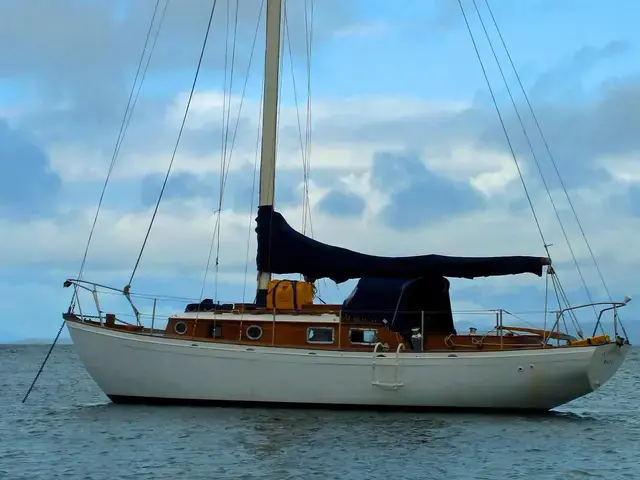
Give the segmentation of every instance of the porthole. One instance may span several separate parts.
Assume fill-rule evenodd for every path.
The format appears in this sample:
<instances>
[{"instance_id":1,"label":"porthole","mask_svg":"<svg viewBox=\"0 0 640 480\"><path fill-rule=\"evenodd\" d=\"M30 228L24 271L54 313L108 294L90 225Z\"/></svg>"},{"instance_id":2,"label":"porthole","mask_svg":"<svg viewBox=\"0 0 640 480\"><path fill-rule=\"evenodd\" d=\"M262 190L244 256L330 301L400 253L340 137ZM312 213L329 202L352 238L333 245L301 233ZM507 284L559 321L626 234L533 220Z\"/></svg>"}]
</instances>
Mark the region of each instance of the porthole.
<instances>
[{"instance_id":1,"label":"porthole","mask_svg":"<svg viewBox=\"0 0 640 480\"><path fill-rule=\"evenodd\" d=\"M261 337L263 332L261 327L257 325L251 325L253 326L249 326L246 330L246 335L248 339L253 340L259 340Z\"/></svg>"},{"instance_id":2,"label":"porthole","mask_svg":"<svg viewBox=\"0 0 640 480\"><path fill-rule=\"evenodd\" d=\"M187 331L187 326L185 322L181 321L175 323L174 328L175 333L179 335L184 335Z\"/></svg>"}]
</instances>

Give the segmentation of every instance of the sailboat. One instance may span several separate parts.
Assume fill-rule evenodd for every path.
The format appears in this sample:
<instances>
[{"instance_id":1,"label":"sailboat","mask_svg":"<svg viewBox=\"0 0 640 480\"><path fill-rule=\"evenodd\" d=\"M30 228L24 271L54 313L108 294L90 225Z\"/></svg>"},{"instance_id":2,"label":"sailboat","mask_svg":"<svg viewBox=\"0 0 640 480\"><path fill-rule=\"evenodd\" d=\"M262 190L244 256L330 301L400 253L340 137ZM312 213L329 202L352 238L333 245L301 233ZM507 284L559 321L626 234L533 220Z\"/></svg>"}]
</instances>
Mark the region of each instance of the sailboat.
<instances>
[{"instance_id":1,"label":"sailboat","mask_svg":"<svg viewBox=\"0 0 640 480\"><path fill-rule=\"evenodd\" d=\"M257 290L254 302L222 303L208 299L186 305L185 309L170 316L164 329L144 326L129 285L122 289L112 288L129 300L137 322L127 322L115 314L101 311L97 290L105 286L79 278L66 279L65 287L73 287L73 303L63 315L78 356L90 375L110 400L117 403L245 405L346 408L550 410L592 392L606 383L622 365L630 347L628 338L619 332L618 310L630 300L593 303L559 308L549 329L503 325L504 310L494 310L496 325L490 332L457 332L449 296L450 278L472 278L516 275L557 276L549 256L460 257L429 254L407 257L374 256L322 243L295 230L275 207L276 150L283 0L266 0L264 88L257 219ZM613 334L572 335L559 329L567 317L582 308L597 308L599 324L606 312L613 313ZM325 278L339 283L353 279L359 282L342 304L315 303L316 282ZM92 295L98 314L92 315L80 307L79 294L84 290ZM278 279L276 275L301 274L302 280Z\"/></svg>"}]
</instances>

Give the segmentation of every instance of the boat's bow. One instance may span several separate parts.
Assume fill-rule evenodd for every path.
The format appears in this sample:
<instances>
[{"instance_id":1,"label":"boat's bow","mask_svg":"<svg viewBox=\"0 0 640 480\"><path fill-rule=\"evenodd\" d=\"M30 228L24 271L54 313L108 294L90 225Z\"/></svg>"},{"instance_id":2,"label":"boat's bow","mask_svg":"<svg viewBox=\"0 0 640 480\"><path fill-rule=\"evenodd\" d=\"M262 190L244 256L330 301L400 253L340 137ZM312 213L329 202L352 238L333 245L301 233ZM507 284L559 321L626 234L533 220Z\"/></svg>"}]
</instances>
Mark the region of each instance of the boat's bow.
<instances>
[{"instance_id":1,"label":"boat's bow","mask_svg":"<svg viewBox=\"0 0 640 480\"><path fill-rule=\"evenodd\" d=\"M622 365L630 349L630 344L625 342L617 341L619 342L605 344L597 347L592 357L588 372L589 383L592 389L596 390L606 383L619 369Z\"/></svg>"}]
</instances>

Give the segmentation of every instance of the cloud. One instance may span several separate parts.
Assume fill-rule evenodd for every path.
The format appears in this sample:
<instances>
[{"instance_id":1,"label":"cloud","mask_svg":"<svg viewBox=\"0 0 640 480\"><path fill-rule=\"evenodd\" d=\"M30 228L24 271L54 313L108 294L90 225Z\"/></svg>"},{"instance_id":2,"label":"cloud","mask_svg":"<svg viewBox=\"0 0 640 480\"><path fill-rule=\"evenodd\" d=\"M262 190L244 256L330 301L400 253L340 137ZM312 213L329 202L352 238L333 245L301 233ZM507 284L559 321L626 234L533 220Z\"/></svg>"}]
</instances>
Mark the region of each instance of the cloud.
<instances>
[{"instance_id":1,"label":"cloud","mask_svg":"<svg viewBox=\"0 0 640 480\"><path fill-rule=\"evenodd\" d=\"M352 98L344 109L335 101L316 102L320 113L315 120L311 193L316 237L328 242L371 253L398 255L430 252L467 255L534 254L542 249L509 155L492 144L493 150L469 133L482 131L482 126L453 128L448 137L435 136L444 128L436 118L449 125L489 116L477 113L478 106L427 109L421 116L415 100L407 99L406 105L394 99L395 109L388 121L383 117L390 101L361 98L361 104ZM206 256L213 225L213 213L217 207L220 153L196 158L180 153L159 215L143 265L151 271L197 272ZM103 212L100 222L103 228L90 255L96 267L119 270L134 258L146 228L169 158L146 156L146 144L154 152L155 144L148 142L132 148L119 177L108 192L109 199L118 196L118 185L142 183L137 198L130 198L140 206L123 215L121 209ZM5 243L6 261L24 257L47 266L58 261L56 269L77 261L92 218L97 193L85 198L86 212L71 219L3 225L16 232L12 242ZM255 138L248 134L238 145L225 191L225 221L230 225L223 240L228 248L226 265L237 269L245 260L246 241L240 247L234 235L249 236L252 210L249 194L253 187L253 162L255 158ZM573 187L578 213L589 212L590 224L597 234L596 252L620 259L620 239L634 237L627 231L636 224L622 222L628 210L613 216L606 210L610 197L621 190L613 178L595 185L593 176L589 186ZM278 208L287 212L295 227L302 213L292 207L300 202L302 177L298 138L283 138L284 148L277 181ZM326 214L334 204L355 194L365 202L354 210L362 213L362 222L357 226ZM541 216L543 227L551 232L558 258L568 258L553 216L549 211L543 191L533 188L534 203L547 214ZM56 164L66 186L80 184L87 172L69 173L69 167L82 165L83 156L57 156ZM617 96L605 93L595 105L614 115L619 112L604 102ZM38 249L29 238L50 238L50 248ZM176 242L184 243L185 255L176 256L166 253L175 251ZM336 162L335 151L344 152L353 160ZM569 218L567 206L559 202L563 218ZM340 126L340 134L329 125L332 117ZM285 131L291 123L285 113L282 127ZM577 247L577 253L584 261L588 252ZM401 234L388 227L412 228ZM203 111L214 108L205 103L198 108ZM581 112L595 107L580 105ZM528 182L534 173L527 167ZM560 192L554 191L554 198L560 198ZM388 223L380 225L380 217ZM475 232L470 236L459 232Z\"/></svg>"},{"instance_id":2,"label":"cloud","mask_svg":"<svg viewBox=\"0 0 640 480\"><path fill-rule=\"evenodd\" d=\"M124 9L107 0L84 2L61 0L54 5L44 0L36 0L28 4L15 0L9 0L0 4L0 17L13 19L0 33L0 77L18 92L22 100L18 117L25 129L38 132L40 140L49 148L81 150L81 155L110 157L141 53L155 1L147 0L132 3ZM166 110L166 102L174 97L171 92L186 90L192 82L212 2L208 0L170 2L123 150L145 144L146 154L166 154L177 134L170 124L166 127L156 121ZM234 91L239 91L247 69L262 2L239 2L237 33L233 43L233 32L226 29L227 17L234 21L236 2L217 2L209 43L199 79L198 90L208 90L212 85L222 85L224 76L232 69L228 61L234 49ZM316 48L332 37L333 32L352 23L354 6L338 0L327 0L313 7L313 37ZM292 49L285 49L287 60L291 52L297 65L305 60L305 12L308 2L287 2L288 32ZM264 50L263 36L258 34L252 68L259 76L263 59L259 52ZM260 29L264 30L265 16L262 12ZM224 47L227 34L229 38L227 52ZM161 17L157 14L154 32ZM198 143L194 142L191 147L196 151ZM147 140L152 136L156 137L154 143ZM226 12L227 4L231 5L231 12ZM69 21L81 17L82 21ZM207 138L214 138L210 131ZM204 138L199 143L202 149Z\"/></svg>"},{"instance_id":3,"label":"cloud","mask_svg":"<svg viewBox=\"0 0 640 480\"><path fill-rule=\"evenodd\" d=\"M0 119L0 164L2 171L0 178L0 217L22 218L53 213L53 205L60 189L61 183L57 175L49 170L47 153L40 148L30 133L12 129L5 120Z\"/></svg>"},{"instance_id":4,"label":"cloud","mask_svg":"<svg viewBox=\"0 0 640 480\"><path fill-rule=\"evenodd\" d=\"M211 176L206 176L202 179L194 175L181 172L169 177L163 195L163 199L168 200L181 198L188 200L195 198L200 198L203 200L210 201L213 207L213 202L219 182L219 178L211 178ZM141 195L142 205L147 208L154 206L156 203L165 177L161 175L151 174L144 177L142 181L142 190Z\"/></svg>"},{"instance_id":5,"label":"cloud","mask_svg":"<svg viewBox=\"0 0 640 480\"><path fill-rule=\"evenodd\" d=\"M204 204L208 203L213 211L218 209L221 185L221 175L208 173L196 174L185 172L179 172L169 177L163 196L163 200L181 200L187 202L195 200ZM257 174L253 165L244 164L240 169L228 172L223 187L223 207L238 212L254 211L257 205L258 188L256 184ZM276 202L281 207L285 207L299 203L303 195L297 191L301 187L302 177L302 172L295 171L279 176L276 188ZM142 206L146 208L155 206L163 184L165 176L158 174L149 174L142 178L141 199Z\"/></svg>"},{"instance_id":6,"label":"cloud","mask_svg":"<svg viewBox=\"0 0 640 480\"><path fill-rule=\"evenodd\" d=\"M321 122L313 129L317 137L328 143L346 142L385 145L392 149L407 149L420 152L426 164L451 176L464 176L474 169L478 181L487 183L489 189L499 188L518 178L502 128L491 105L475 104L467 108L459 107L441 110L434 116L425 108L423 112L407 113L388 120L363 115L358 122L347 119L325 124ZM593 97L581 102L557 102L547 101L534 104L537 116L565 183L569 187L577 187L616 168L615 162L624 154L640 151L640 138L634 133L640 121L640 79L627 78L619 81L606 83ZM522 129L512 109L503 106L503 116L521 167L528 175L527 181L534 188L542 188L528 145L522 134ZM524 105L520 103L519 107L535 151L546 177L554 181L555 174L539 136ZM606 168L599 159L608 158ZM459 165L465 170L457 171Z\"/></svg>"},{"instance_id":7,"label":"cloud","mask_svg":"<svg viewBox=\"0 0 640 480\"><path fill-rule=\"evenodd\" d=\"M333 215L341 215L355 217L359 217L364 211L366 207L365 200L360 196L356 194L339 190L332 190L323 196L318 205L318 210Z\"/></svg>"},{"instance_id":8,"label":"cloud","mask_svg":"<svg viewBox=\"0 0 640 480\"><path fill-rule=\"evenodd\" d=\"M456 255L545 255L493 106L483 95L455 93L449 98L430 98L430 86L402 95L381 84L358 85L358 96L331 95L316 86L342 70L331 62L339 39L345 51L352 36L385 38L379 22L352 18L355 2L316 2L314 40L321 66L313 81L310 192L314 235L318 240L368 253L393 256L432 253ZM16 215L0 218L0 229L11 234L0 237L0 259L6 279L18 268L38 273L48 286L77 272L154 2L150 0L130 3L115 16L112 2L61 0L53 7L43 0L28 3L11 0L0 5L0 16L16 20L0 33L0 74L18 88L11 95L25 100L1 109L11 115L8 142L24 162L25 171L1 178L8 192L20 182L28 182L22 197L23 208L46 213L23 218ZM260 2L241 2L239 42L233 96L221 93L225 53L211 47L163 201L140 266L134 290L198 296L216 219L220 180L223 104L231 104L231 125L243 104L226 186L218 262L213 261L205 294L213 297L216 262L220 298L238 299L248 269L247 293L254 289L256 183L253 178L260 117L261 55L256 57L245 99L240 98ZM613 43L578 51L540 77L532 99L548 140L612 291L632 294L640 288L633 279L640 262L634 242L640 223L637 207L640 174L637 170L640 82L636 77L611 81L572 98L562 94L603 63L627 52L625 43ZM174 146L206 19L208 0L171 3L150 70L110 185L89 255L86 277L124 286L137 256ZM298 112L305 124L304 72L297 78L298 106L293 101L286 58L280 123L276 204L293 226L301 230L302 160ZM551 249L554 261L569 295L578 299L581 286L514 115L504 108L504 118ZM544 281L532 275L497 279L452 282L456 303L476 307L532 308L543 300ZM291 32L292 38L304 36L302 2L290 2ZM569 228L580 263L589 264L589 253L573 223ZM556 180L550 184L564 220L573 217ZM340 301L352 283L338 287L322 284L324 298ZM224 45L224 12L218 12L211 45ZM537 135L532 135L548 179L554 174ZM293 41L297 72L303 70L304 41ZM590 285L597 282L597 271L584 267ZM383 24L400 37L394 17ZM50 298L62 297L56 289Z\"/></svg>"},{"instance_id":9,"label":"cloud","mask_svg":"<svg viewBox=\"0 0 640 480\"><path fill-rule=\"evenodd\" d=\"M584 81L586 75L605 61L622 55L631 49L631 45L627 42L615 40L600 47L586 45L562 60L555 66L538 77L531 89L531 97L535 99L549 99L565 101L570 100L580 100L585 98Z\"/></svg>"},{"instance_id":10,"label":"cloud","mask_svg":"<svg viewBox=\"0 0 640 480\"><path fill-rule=\"evenodd\" d=\"M339 38L346 37L367 37L382 34L389 30L391 26L388 22L377 21L375 22L371 22L354 24L335 31L334 35Z\"/></svg>"},{"instance_id":11,"label":"cloud","mask_svg":"<svg viewBox=\"0 0 640 480\"><path fill-rule=\"evenodd\" d=\"M47 89L50 94L67 95L79 87L82 94L94 94L114 83L120 88L127 73L135 71L156 0L144 0L128 4L126 9L118 11L113 2L106 0L79 2L75 0L60 0L53 4L45 0L35 0L27 4L19 0L6 0L0 6L0 17L13 19L0 33L0 75L11 77L17 75L38 81L40 87ZM155 73L195 68L212 3L211 0L189 0L180 2L170 2L154 55L153 65ZM330 37L333 31L343 28L351 22L354 9L337 0L327 0L314 9L314 34L317 41ZM262 2L239 2L237 39L241 57L251 45ZM222 45L227 32L227 18L235 19L235 5L227 13L226 2L217 2L211 34L211 45ZM306 2L288 2L287 11L292 36L304 36L304 11ZM226 53L221 49L210 48L207 57L207 68L223 68ZM69 22L69 18L82 18L82 21ZM301 42L293 41L296 47ZM160 19L160 11L155 21Z\"/></svg>"},{"instance_id":12,"label":"cloud","mask_svg":"<svg viewBox=\"0 0 640 480\"><path fill-rule=\"evenodd\" d=\"M637 216L635 217L640 217L640 185L634 185L629 188L628 196L629 200L629 209L632 215Z\"/></svg>"},{"instance_id":13,"label":"cloud","mask_svg":"<svg viewBox=\"0 0 640 480\"><path fill-rule=\"evenodd\" d=\"M381 213L382 218L392 227L403 229L419 228L430 222L459 214L472 212L483 205L483 197L467 182L456 183L436 175L429 171L418 155L378 153L374 156L371 174L373 187L389 195L389 202Z\"/></svg>"}]
</instances>

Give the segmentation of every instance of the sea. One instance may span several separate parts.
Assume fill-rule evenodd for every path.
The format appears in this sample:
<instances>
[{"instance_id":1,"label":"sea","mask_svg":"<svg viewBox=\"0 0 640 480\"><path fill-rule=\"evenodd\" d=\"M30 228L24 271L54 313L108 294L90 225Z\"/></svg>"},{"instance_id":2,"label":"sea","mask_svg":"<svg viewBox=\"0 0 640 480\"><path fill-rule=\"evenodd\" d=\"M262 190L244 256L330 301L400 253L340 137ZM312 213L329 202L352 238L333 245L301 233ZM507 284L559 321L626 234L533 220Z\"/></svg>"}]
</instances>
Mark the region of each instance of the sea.
<instances>
[{"instance_id":1,"label":"sea","mask_svg":"<svg viewBox=\"0 0 640 480\"><path fill-rule=\"evenodd\" d=\"M640 349L633 349L621 370L601 389L545 415L456 413L382 413L370 412L241 408L121 406L110 403L85 371L71 345L56 346L27 402L21 403L49 348L44 345L1 345L0 356L0 480L37 479L306 479L392 479L640 479Z\"/></svg>"}]
</instances>

